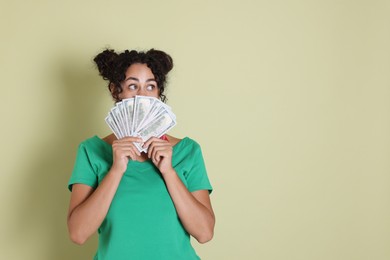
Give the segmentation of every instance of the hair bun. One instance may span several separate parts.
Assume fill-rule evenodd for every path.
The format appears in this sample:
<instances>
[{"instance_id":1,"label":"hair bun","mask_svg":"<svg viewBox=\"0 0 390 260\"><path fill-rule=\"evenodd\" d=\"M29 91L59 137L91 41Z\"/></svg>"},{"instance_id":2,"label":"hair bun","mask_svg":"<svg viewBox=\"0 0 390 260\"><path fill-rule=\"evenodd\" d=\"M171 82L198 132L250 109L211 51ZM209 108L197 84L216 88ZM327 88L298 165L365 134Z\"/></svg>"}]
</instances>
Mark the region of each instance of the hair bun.
<instances>
[{"instance_id":1,"label":"hair bun","mask_svg":"<svg viewBox=\"0 0 390 260\"><path fill-rule=\"evenodd\" d=\"M103 79L112 81L115 65L115 61L118 56L118 54L113 50L107 49L97 55L94 59L94 61L96 64L100 74L103 78Z\"/></svg>"},{"instance_id":2,"label":"hair bun","mask_svg":"<svg viewBox=\"0 0 390 260\"><path fill-rule=\"evenodd\" d=\"M146 55L156 60L160 65L160 67L163 73L166 74L173 69L173 60L171 57L171 56L164 52L159 50L152 49L148 51L147 51Z\"/></svg>"}]
</instances>

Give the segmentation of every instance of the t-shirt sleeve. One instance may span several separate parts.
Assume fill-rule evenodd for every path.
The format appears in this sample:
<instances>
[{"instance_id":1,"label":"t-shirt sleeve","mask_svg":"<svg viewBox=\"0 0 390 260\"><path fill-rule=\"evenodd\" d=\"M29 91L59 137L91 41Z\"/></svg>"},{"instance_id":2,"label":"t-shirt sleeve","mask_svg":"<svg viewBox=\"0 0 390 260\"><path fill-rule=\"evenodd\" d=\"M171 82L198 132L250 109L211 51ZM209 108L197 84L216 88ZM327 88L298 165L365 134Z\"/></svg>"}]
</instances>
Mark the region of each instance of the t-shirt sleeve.
<instances>
[{"instance_id":1,"label":"t-shirt sleeve","mask_svg":"<svg viewBox=\"0 0 390 260\"><path fill-rule=\"evenodd\" d=\"M192 166L189 171L187 177L188 191L193 192L199 190L208 190L210 194L211 193L213 189L210 183L207 173L202 153L200 146L196 144L193 150L192 159Z\"/></svg>"},{"instance_id":2,"label":"t-shirt sleeve","mask_svg":"<svg viewBox=\"0 0 390 260\"><path fill-rule=\"evenodd\" d=\"M71 192L72 190L72 185L78 183L83 184L96 188L98 184L98 180L97 175L94 170L90 160L90 157L88 155L87 149L84 143L81 143L78 149L76 158L75 163L72 174L68 183L68 188Z\"/></svg>"}]
</instances>

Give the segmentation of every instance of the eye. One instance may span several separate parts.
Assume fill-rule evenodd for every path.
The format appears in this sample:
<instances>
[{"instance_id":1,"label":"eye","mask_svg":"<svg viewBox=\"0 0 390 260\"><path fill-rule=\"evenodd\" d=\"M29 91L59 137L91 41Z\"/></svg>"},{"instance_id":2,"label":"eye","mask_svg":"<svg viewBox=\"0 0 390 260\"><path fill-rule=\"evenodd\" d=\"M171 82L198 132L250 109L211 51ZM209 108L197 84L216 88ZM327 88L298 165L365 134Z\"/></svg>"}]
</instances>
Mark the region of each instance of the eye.
<instances>
[{"instance_id":1,"label":"eye","mask_svg":"<svg viewBox=\"0 0 390 260\"><path fill-rule=\"evenodd\" d=\"M134 84L132 84L127 87L131 90L136 90L137 88L138 87Z\"/></svg>"},{"instance_id":2,"label":"eye","mask_svg":"<svg viewBox=\"0 0 390 260\"><path fill-rule=\"evenodd\" d=\"M153 91L155 87L154 85L149 85L146 87L147 91Z\"/></svg>"}]
</instances>

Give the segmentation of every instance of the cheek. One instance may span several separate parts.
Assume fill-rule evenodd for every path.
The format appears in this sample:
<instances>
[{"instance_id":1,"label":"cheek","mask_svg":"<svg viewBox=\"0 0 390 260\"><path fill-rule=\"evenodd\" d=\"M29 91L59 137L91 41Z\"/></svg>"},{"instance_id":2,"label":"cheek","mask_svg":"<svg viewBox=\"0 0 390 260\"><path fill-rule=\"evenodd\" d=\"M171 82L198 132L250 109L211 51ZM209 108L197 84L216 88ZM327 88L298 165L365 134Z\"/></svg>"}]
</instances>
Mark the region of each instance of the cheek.
<instances>
[{"instance_id":1,"label":"cheek","mask_svg":"<svg viewBox=\"0 0 390 260\"><path fill-rule=\"evenodd\" d=\"M123 99L133 98L135 95L136 94L129 94L131 93L123 94L123 92L121 96L120 94L120 98Z\"/></svg>"},{"instance_id":2,"label":"cheek","mask_svg":"<svg viewBox=\"0 0 390 260\"><path fill-rule=\"evenodd\" d=\"M125 88L123 89L122 87L122 91L119 95L119 98L122 99L131 98L135 96L135 95L134 91L129 90L131 89Z\"/></svg>"},{"instance_id":3,"label":"cheek","mask_svg":"<svg viewBox=\"0 0 390 260\"><path fill-rule=\"evenodd\" d=\"M158 98L160 97L160 92L158 89L155 93L155 97Z\"/></svg>"}]
</instances>

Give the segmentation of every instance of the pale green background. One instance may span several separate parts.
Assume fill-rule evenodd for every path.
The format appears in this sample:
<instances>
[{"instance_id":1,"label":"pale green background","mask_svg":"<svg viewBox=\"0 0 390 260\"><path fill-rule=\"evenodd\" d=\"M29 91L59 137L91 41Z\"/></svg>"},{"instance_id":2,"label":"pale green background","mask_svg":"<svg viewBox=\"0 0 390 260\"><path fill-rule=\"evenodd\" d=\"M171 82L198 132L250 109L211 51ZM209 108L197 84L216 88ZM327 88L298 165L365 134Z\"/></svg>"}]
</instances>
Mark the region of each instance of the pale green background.
<instances>
[{"instance_id":1,"label":"pale green background","mask_svg":"<svg viewBox=\"0 0 390 260\"><path fill-rule=\"evenodd\" d=\"M141 50L153 47L165 50L174 57L175 66L169 78L168 101L178 118L178 125L171 133L179 137L189 136L197 140L202 146L210 178L215 188L212 199L217 218L214 240L204 245L194 244L203 259L330 260L390 260L390 1L304 1L178 1L1 1L0 8L1 137L0 200L0 259L40 260L91 259L96 247L96 236L82 247L72 244L67 237L66 216L70 193L66 188L78 142L95 134L102 136L110 133L103 119L113 103L92 62L92 57L107 46L120 50L135 48Z\"/></svg>"}]
</instances>

